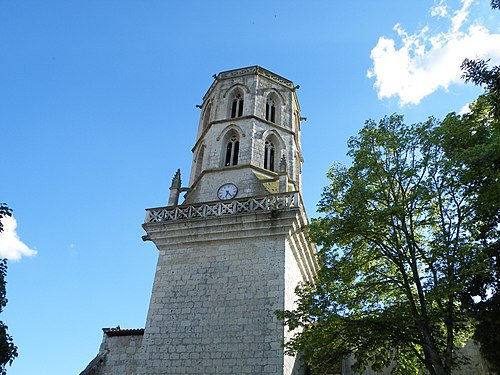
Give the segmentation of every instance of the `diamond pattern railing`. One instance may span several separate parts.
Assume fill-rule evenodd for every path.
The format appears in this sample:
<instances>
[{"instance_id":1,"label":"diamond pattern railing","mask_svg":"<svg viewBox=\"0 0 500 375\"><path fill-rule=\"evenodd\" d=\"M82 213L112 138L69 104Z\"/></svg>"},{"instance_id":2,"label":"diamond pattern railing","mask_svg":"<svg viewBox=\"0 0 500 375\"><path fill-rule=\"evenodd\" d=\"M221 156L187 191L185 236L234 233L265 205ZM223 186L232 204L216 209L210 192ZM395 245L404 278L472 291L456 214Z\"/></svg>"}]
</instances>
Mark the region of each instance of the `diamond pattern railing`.
<instances>
[{"instance_id":1,"label":"diamond pattern railing","mask_svg":"<svg viewBox=\"0 0 500 375\"><path fill-rule=\"evenodd\" d=\"M172 207L164 207L147 209L146 214L145 223L150 223L179 220L195 218L203 218L236 214L248 212L268 211L286 208L296 207L300 207L300 197L298 192L288 192L262 197L257 197L237 199L228 201L212 202L202 204L184 205Z\"/></svg>"}]
</instances>

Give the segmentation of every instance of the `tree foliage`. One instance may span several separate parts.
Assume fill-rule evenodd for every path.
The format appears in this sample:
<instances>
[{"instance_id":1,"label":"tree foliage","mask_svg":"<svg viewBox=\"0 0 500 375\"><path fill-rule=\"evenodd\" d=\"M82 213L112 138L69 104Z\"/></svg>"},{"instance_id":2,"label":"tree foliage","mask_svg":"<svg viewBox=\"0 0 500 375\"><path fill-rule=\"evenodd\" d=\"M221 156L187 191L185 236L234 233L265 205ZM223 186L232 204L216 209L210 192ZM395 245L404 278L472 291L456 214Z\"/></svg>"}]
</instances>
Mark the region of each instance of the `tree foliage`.
<instances>
[{"instance_id":1,"label":"tree foliage","mask_svg":"<svg viewBox=\"0 0 500 375\"><path fill-rule=\"evenodd\" d=\"M3 230L3 224L1 220L3 218L7 216L11 216L12 214L12 210L4 203L0 203L0 232L4 231Z\"/></svg>"},{"instance_id":2,"label":"tree foliage","mask_svg":"<svg viewBox=\"0 0 500 375\"><path fill-rule=\"evenodd\" d=\"M483 296L481 302L472 306L475 316L478 321L474 337L481 343L481 351L483 355L493 366L496 371L500 371L500 303L500 244L498 224L500 220L500 80L500 66L487 67L490 60L476 59L467 59L462 63L463 77L466 81L484 87L485 93L476 103L470 115L460 119L463 125L460 129L469 129L468 133L472 136L455 143L449 148L449 152L454 154L455 158L463 163L466 172L459 177L467 183L472 181L477 194L476 204L474 209L479 226L478 237L482 239L488 249L486 253L486 261L492 264L492 272L485 277L477 277L470 286L470 293ZM457 120L455 114L447 117L447 122L452 124L449 129L457 129L453 125ZM500 0L491 0L491 9L500 9ZM492 295L485 298L486 290Z\"/></svg>"},{"instance_id":3,"label":"tree foliage","mask_svg":"<svg viewBox=\"0 0 500 375\"><path fill-rule=\"evenodd\" d=\"M475 102L471 104L469 113L462 115L451 113L447 115L439 129L441 135L443 148L448 157L458 166L456 177L464 187L468 188L470 193L476 197L471 202L476 221L474 233L477 238L484 239L488 238L495 241L497 232L497 224L500 219L500 187L498 183L500 179L500 117L496 117L491 110L492 100L489 95L482 95Z\"/></svg>"},{"instance_id":4,"label":"tree foliage","mask_svg":"<svg viewBox=\"0 0 500 375\"><path fill-rule=\"evenodd\" d=\"M425 123L405 125L402 116L392 115L378 122L368 121L358 135L349 140L349 155L352 159L352 166L333 165L328 174L331 183L324 191L318 207L323 216L311 222L310 237L322 247L319 253L321 269L315 285L305 285L298 289L299 301L297 309L280 313L289 329L300 329L285 346L290 352L301 353L316 374L327 374L344 358L351 355L355 358L354 370L361 371L369 365L376 371L395 363L394 374L415 373L424 367L431 374L448 374L463 361L456 356L456 349L463 346L472 333L475 324L469 309L470 297L466 289L475 277L490 273L489 264L476 261L482 257L483 245L470 232L475 227L472 203L475 192L456 177L463 168L445 150L445 133L437 120L431 118Z\"/></svg>"},{"instance_id":5,"label":"tree foliage","mask_svg":"<svg viewBox=\"0 0 500 375\"><path fill-rule=\"evenodd\" d=\"M491 111L493 116L498 119L500 118L500 66L494 66L490 69L488 65L490 60L478 59L465 59L461 66L463 73L462 77L466 83L470 82L474 84L485 88L485 93L491 107Z\"/></svg>"},{"instance_id":6,"label":"tree foliage","mask_svg":"<svg viewBox=\"0 0 500 375\"><path fill-rule=\"evenodd\" d=\"M500 119L500 66L494 66L490 69L488 65L490 59L485 60L477 58L478 59L465 59L461 66L463 73L462 77L466 83L470 82L474 84L485 88L485 93L491 107L492 114L497 120ZM500 0L491 0L491 5L492 9L500 9Z\"/></svg>"},{"instance_id":7,"label":"tree foliage","mask_svg":"<svg viewBox=\"0 0 500 375\"><path fill-rule=\"evenodd\" d=\"M0 375L6 375L6 365L11 364L15 357L17 357L17 347L14 345L12 337L7 332L8 327L0 320ZM0 259L0 313L2 312L8 301L6 297L6 283L5 278L7 271L7 259ZM1 222L1 219L7 216L11 216L12 210L4 203L0 203L0 233L3 231L3 226Z\"/></svg>"},{"instance_id":8,"label":"tree foliage","mask_svg":"<svg viewBox=\"0 0 500 375\"><path fill-rule=\"evenodd\" d=\"M12 337L7 332L8 327L0 320L0 375L6 375L6 365L11 364L16 356L17 358L17 347L14 345ZM0 259L0 314L7 303L6 294L6 289L5 287L6 283L5 278L7 270L7 259Z\"/></svg>"},{"instance_id":9,"label":"tree foliage","mask_svg":"<svg viewBox=\"0 0 500 375\"><path fill-rule=\"evenodd\" d=\"M472 214L474 218L473 223L468 229L473 237L482 244L484 250L481 257L477 261L488 265L489 272L477 274L472 278L467 286L468 295L481 297L481 301L477 303L471 303L470 308L478 322L475 333L474 338L480 342L482 354L496 369L500 371L500 297L498 293L500 289L500 233L498 224L500 219L500 117L496 117L491 109L492 98L487 95L483 95L472 104L470 113L460 116L453 113L448 115L443 122L441 129L445 151L457 164L462 166L455 177L470 190Z\"/></svg>"}]
</instances>

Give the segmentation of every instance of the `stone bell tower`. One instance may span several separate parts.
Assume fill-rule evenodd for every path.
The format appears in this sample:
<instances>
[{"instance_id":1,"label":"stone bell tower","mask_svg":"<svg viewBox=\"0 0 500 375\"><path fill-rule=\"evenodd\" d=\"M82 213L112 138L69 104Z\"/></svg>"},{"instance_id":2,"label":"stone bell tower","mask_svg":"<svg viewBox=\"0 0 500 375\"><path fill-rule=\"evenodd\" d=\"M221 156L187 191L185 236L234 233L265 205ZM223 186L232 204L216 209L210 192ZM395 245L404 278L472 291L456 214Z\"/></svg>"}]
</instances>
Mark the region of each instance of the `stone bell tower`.
<instances>
[{"instance_id":1,"label":"stone bell tower","mask_svg":"<svg viewBox=\"0 0 500 375\"><path fill-rule=\"evenodd\" d=\"M228 199L230 195L226 197L218 196L218 188L228 182L237 187L234 198L254 197L274 193L294 191L301 193L301 168L303 160L300 142L300 109L295 91L298 87L291 82L258 66L245 68L223 72L214 76L214 81L202 100L201 113L196 142L193 148L193 159L190 178L184 204L190 204ZM170 205L176 200L177 189L172 189ZM179 182L176 175L174 185Z\"/></svg>"},{"instance_id":2,"label":"stone bell tower","mask_svg":"<svg viewBox=\"0 0 500 375\"><path fill-rule=\"evenodd\" d=\"M137 374L299 374L303 371L297 359L285 355L281 344L287 332L275 315L276 310L291 309L296 299L294 289L300 282L313 281L317 270L315 249L306 239L304 231L307 221L301 198L301 170L303 161L300 142L300 109L296 94L297 87L292 82L258 66L221 72L214 77L214 81L204 96L188 187L181 188L180 172L176 173L170 189L169 206L147 210L144 228L147 233L145 240L153 241L160 253L144 335L138 359ZM179 196L185 190L183 203L178 205Z\"/></svg>"},{"instance_id":3,"label":"stone bell tower","mask_svg":"<svg viewBox=\"0 0 500 375\"><path fill-rule=\"evenodd\" d=\"M292 82L258 66L220 72L204 95L188 187L182 187L180 170L173 177L167 207L148 209L143 227L147 234L142 239L154 242L159 251L159 256L145 330L133 330L114 328L104 329L104 340L98 355L86 370L89 375L93 368L102 368L96 374L125 374L142 375L165 374L249 374L300 375L304 370L296 357L285 356L282 346L283 338L289 334L275 315L276 310L292 309L296 300L294 291L299 282L313 282L317 269L315 248L307 239L304 232L307 220L301 196L301 170L303 161L300 142L300 109L296 94L297 87ZM181 193L185 193L183 202L179 201Z\"/></svg>"}]
</instances>

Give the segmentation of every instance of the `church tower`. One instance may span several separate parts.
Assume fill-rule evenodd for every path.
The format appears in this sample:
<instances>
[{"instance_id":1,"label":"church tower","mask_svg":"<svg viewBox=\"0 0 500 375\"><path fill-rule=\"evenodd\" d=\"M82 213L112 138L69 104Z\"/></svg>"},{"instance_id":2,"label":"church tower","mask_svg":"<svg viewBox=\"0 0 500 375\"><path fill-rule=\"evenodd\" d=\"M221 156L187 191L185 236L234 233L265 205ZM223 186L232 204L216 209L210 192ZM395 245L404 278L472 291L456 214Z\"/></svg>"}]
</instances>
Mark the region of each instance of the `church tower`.
<instances>
[{"instance_id":1,"label":"church tower","mask_svg":"<svg viewBox=\"0 0 500 375\"><path fill-rule=\"evenodd\" d=\"M299 283L313 281L317 270L315 248L307 241L304 231L307 221L301 196L301 170L303 161L300 142L300 109L294 83L258 66L222 72L217 75L203 99L188 188L182 188L179 170L174 177L167 207L148 209L143 227L147 234L143 239L153 241L160 252L143 340L138 359L137 374L299 374L303 371L296 358L286 356L281 345L286 332L281 322L275 317L275 311L293 308L296 297L293 291ZM185 191L184 201L179 205L179 195Z\"/></svg>"},{"instance_id":2,"label":"church tower","mask_svg":"<svg viewBox=\"0 0 500 375\"><path fill-rule=\"evenodd\" d=\"M171 374L298 375L305 372L297 358L285 355L281 344L288 333L274 312L278 310L292 309L296 300L295 289L300 282L313 282L317 271L316 249L307 239L304 232L307 221L301 195L301 171L303 161L300 140L300 109L296 94L298 87L288 80L258 66L219 72L202 100L201 112L188 187L183 187L179 170L173 178L167 206L147 210L143 227L147 234L142 239L154 242L159 251L159 256L145 329L104 328L104 339L98 355L82 374L135 375Z\"/></svg>"},{"instance_id":3,"label":"church tower","mask_svg":"<svg viewBox=\"0 0 500 375\"><path fill-rule=\"evenodd\" d=\"M184 204L191 204L235 198L255 197L272 193L295 191L301 193L301 167L303 162L300 141L300 109L295 91L299 88L291 82L258 66L245 68L223 72L214 76L214 81L203 99L197 136L193 150L193 159L190 177ZM226 183L230 183L235 195L222 196L222 192L218 192L218 188ZM169 205L175 205L176 194L172 194ZM174 188L173 193L179 191Z\"/></svg>"}]
</instances>

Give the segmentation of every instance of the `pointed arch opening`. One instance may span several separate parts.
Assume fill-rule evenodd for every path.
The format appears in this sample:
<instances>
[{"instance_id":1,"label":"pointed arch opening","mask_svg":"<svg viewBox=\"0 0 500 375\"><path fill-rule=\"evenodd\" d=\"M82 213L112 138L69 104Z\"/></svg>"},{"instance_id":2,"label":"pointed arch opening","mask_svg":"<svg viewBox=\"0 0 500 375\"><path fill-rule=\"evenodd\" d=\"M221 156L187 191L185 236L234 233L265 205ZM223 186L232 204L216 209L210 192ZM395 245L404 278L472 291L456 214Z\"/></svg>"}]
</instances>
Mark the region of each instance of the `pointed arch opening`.
<instances>
[{"instance_id":1,"label":"pointed arch opening","mask_svg":"<svg viewBox=\"0 0 500 375\"><path fill-rule=\"evenodd\" d=\"M235 89L230 97L230 118L242 117L243 115L244 101L244 95L242 91L238 88L236 89Z\"/></svg>"},{"instance_id":2,"label":"pointed arch opening","mask_svg":"<svg viewBox=\"0 0 500 375\"><path fill-rule=\"evenodd\" d=\"M283 151L284 153L285 145L283 140L277 132L273 131L266 131L263 138L264 140L264 147L263 168L275 172L279 172L280 161Z\"/></svg>"},{"instance_id":3,"label":"pointed arch opening","mask_svg":"<svg viewBox=\"0 0 500 375\"><path fill-rule=\"evenodd\" d=\"M275 159L276 153L276 149L274 144L271 139L267 139L265 142L264 157L264 168L269 170L271 171L275 171L275 166L276 162Z\"/></svg>"},{"instance_id":4,"label":"pointed arch opening","mask_svg":"<svg viewBox=\"0 0 500 375\"><path fill-rule=\"evenodd\" d=\"M208 103L203 113L203 130L205 130L208 126L210 122L211 113L212 107L212 103Z\"/></svg>"},{"instance_id":5,"label":"pointed arch opening","mask_svg":"<svg viewBox=\"0 0 500 375\"><path fill-rule=\"evenodd\" d=\"M268 97L266 101L265 116L266 120L270 121L274 123L276 122L276 104L272 97Z\"/></svg>"},{"instance_id":6,"label":"pointed arch opening","mask_svg":"<svg viewBox=\"0 0 500 375\"><path fill-rule=\"evenodd\" d=\"M205 147L206 146L202 145L199 150L197 155L196 159L195 179L200 175L202 170L203 164L204 155Z\"/></svg>"},{"instance_id":7,"label":"pointed arch opening","mask_svg":"<svg viewBox=\"0 0 500 375\"><path fill-rule=\"evenodd\" d=\"M226 134L225 138L225 143L223 161L223 166L232 166L238 164L239 157L240 139L239 135L236 131L232 130Z\"/></svg>"},{"instance_id":8,"label":"pointed arch opening","mask_svg":"<svg viewBox=\"0 0 500 375\"><path fill-rule=\"evenodd\" d=\"M280 113L279 109L281 105L281 98L273 91L268 94L266 98L264 112L264 116L266 120L275 123L280 123Z\"/></svg>"}]
</instances>

